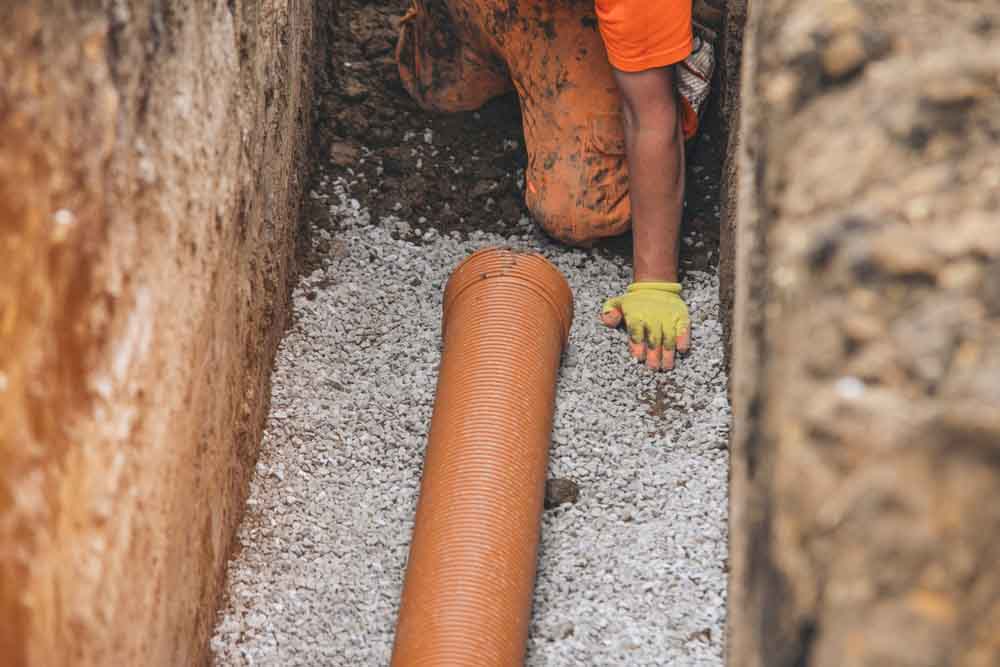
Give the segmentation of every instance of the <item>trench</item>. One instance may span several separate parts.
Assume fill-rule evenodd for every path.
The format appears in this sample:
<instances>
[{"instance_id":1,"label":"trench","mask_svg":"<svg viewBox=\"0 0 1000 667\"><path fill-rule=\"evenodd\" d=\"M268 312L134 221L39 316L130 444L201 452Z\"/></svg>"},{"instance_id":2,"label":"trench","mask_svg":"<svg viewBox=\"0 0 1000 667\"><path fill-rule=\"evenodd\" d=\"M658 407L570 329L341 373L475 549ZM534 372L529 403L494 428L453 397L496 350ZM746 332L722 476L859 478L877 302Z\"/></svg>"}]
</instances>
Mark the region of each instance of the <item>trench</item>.
<instances>
[{"instance_id":1,"label":"trench","mask_svg":"<svg viewBox=\"0 0 1000 667\"><path fill-rule=\"evenodd\" d=\"M693 322L693 350L668 374L654 375L629 360L623 336L602 327L595 318L603 299L629 284L631 244L627 235L584 250L560 245L543 234L523 206L524 143L516 97L502 97L476 112L443 116L420 111L399 86L391 51L403 2L365 3L345 0L331 34L329 78L319 82L311 180L304 207L291 325L280 344L272 376L271 407L211 646L215 665L377 665L389 661L440 356L441 296L449 272L472 251L495 244L541 252L566 275L575 295L577 314L559 375L549 474L553 491L572 489L545 511L526 665L623 664L722 665L725 642L729 409L724 344L725 311L719 300L720 186L727 137L718 93L712 96L699 139L689 149L681 270Z\"/></svg>"}]
</instances>

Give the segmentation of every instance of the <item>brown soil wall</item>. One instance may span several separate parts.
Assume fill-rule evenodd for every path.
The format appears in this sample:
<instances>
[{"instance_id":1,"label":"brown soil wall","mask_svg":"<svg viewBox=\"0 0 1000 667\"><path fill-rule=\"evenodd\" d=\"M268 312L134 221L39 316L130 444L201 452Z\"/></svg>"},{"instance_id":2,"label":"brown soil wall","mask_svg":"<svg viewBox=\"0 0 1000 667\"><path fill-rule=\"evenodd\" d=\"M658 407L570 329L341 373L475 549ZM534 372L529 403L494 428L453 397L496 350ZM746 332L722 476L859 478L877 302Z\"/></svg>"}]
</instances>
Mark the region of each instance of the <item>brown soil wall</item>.
<instances>
[{"instance_id":1,"label":"brown soil wall","mask_svg":"<svg viewBox=\"0 0 1000 667\"><path fill-rule=\"evenodd\" d=\"M785 0L752 3L745 44L739 207L735 231L734 424L732 453L729 660L730 667L983 666L1000 664L1000 505L1000 243L1000 9L996 5L930 0Z\"/></svg>"},{"instance_id":2,"label":"brown soil wall","mask_svg":"<svg viewBox=\"0 0 1000 667\"><path fill-rule=\"evenodd\" d=\"M732 340L732 316L735 297L736 233L739 163L741 90L743 37L746 23L748 0L725 0L720 28L721 40L719 46L719 88L721 115L725 126L726 146L720 189L720 244L719 253L720 305L726 319L724 328L727 364L731 364Z\"/></svg>"},{"instance_id":3,"label":"brown soil wall","mask_svg":"<svg viewBox=\"0 0 1000 667\"><path fill-rule=\"evenodd\" d=\"M202 663L234 528L238 523L266 409L270 362L287 314L286 296L301 189L303 152L310 126L314 9L310 0L135 0L43 2L12 0L0 7L0 345L0 655L4 665L189 665Z\"/></svg>"}]
</instances>

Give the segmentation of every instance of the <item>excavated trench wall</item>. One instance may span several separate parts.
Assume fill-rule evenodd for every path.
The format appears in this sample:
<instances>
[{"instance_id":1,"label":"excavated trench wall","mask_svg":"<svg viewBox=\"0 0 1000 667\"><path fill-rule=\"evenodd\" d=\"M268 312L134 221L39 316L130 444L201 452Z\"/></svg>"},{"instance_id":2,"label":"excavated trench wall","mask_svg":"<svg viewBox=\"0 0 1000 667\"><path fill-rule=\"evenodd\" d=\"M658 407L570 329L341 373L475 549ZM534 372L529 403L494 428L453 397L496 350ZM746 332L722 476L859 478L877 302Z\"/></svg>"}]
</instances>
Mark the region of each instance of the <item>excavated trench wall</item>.
<instances>
[{"instance_id":1,"label":"excavated trench wall","mask_svg":"<svg viewBox=\"0 0 1000 667\"><path fill-rule=\"evenodd\" d=\"M1000 12L998 4L939 0L775 0L752 3L746 31L736 246L730 568L728 650L730 667L975 667L1000 665L1000 411Z\"/></svg>"},{"instance_id":2,"label":"excavated trench wall","mask_svg":"<svg viewBox=\"0 0 1000 667\"><path fill-rule=\"evenodd\" d=\"M306 0L66 0L6 0L0 8L0 423L0 654L4 665L195 665L203 660L234 528L240 516L269 394L268 373L287 310L286 295L303 175L303 150L309 134L316 11L332 11Z\"/></svg>"}]
</instances>

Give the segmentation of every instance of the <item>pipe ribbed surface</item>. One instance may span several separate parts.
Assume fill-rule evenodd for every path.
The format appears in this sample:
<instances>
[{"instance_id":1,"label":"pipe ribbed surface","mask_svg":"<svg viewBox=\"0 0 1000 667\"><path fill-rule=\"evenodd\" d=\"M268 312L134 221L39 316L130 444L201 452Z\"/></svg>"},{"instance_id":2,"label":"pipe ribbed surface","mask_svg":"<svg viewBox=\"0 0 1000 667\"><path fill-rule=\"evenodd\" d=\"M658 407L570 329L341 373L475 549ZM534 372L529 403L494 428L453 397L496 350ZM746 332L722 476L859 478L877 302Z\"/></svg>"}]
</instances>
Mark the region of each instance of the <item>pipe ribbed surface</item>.
<instances>
[{"instance_id":1,"label":"pipe ribbed surface","mask_svg":"<svg viewBox=\"0 0 1000 667\"><path fill-rule=\"evenodd\" d=\"M466 667L511 666L523 663L530 617L558 367L573 317L572 293L563 275L542 256L490 248L471 255L452 274L444 294L443 351L413 535L406 572L392 660L393 667Z\"/></svg>"}]
</instances>

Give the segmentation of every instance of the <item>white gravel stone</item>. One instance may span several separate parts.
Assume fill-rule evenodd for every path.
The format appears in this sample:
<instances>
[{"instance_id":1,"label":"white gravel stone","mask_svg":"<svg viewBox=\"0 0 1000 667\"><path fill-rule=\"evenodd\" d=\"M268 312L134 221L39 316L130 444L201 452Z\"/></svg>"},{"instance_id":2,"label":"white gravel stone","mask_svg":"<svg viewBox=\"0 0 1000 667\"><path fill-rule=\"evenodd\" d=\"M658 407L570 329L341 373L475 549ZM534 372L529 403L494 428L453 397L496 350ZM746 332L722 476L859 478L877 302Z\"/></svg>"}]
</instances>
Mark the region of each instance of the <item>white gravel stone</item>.
<instances>
[{"instance_id":1,"label":"white gravel stone","mask_svg":"<svg viewBox=\"0 0 1000 667\"><path fill-rule=\"evenodd\" d=\"M229 567L227 600L211 642L216 665L388 665L439 362L441 293L451 270L469 253L484 246L501 245L540 250L565 273L574 291L577 313L559 380L549 476L571 478L580 485L579 502L545 512L527 666L620 665L722 666L725 590L728 408L716 276L705 273L688 274L685 293L693 318L693 349L671 373L654 375L629 360L623 334L604 329L595 318L602 300L627 286L629 270L623 261L554 244L522 220L513 236L441 234L392 217L377 221L349 194L348 183L330 180L314 198L327 202L338 229L324 267L301 279L294 292L294 324L281 344L272 380L272 405L246 517L238 536L241 548ZM398 237L411 232L422 239L419 246Z\"/></svg>"}]
</instances>

